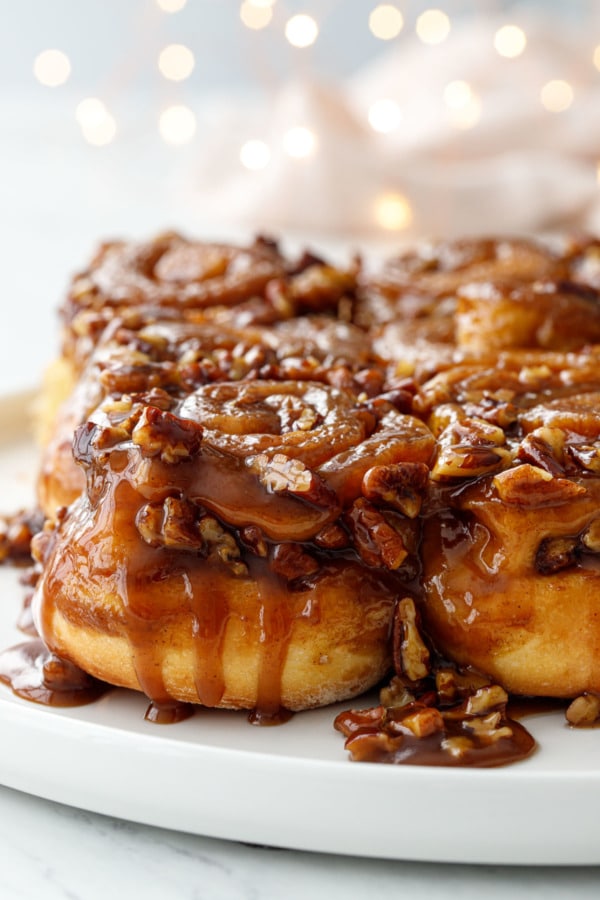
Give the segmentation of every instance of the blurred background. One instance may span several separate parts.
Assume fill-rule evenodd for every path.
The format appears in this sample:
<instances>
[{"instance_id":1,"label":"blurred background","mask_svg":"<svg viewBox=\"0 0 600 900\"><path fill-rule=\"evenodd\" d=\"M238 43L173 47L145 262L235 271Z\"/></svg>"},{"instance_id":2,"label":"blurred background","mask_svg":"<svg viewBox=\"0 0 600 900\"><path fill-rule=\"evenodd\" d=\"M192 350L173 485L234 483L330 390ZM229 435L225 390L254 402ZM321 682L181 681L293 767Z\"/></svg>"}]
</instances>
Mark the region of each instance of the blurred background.
<instances>
[{"instance_id":1,"label":"blurred background","mask_svg":"<svg viewBox=\"0 0 600 900\"><path fill-rule=\"evenodd\" d=\"M97 242L108 237L144 237L169 227L211 238L245 240L258 229L346 257L358 247L377 254L425 235L439 237L487 233L543 233L555 230L600 228L600 4L597 0L441 2L341 0L0 0L0 227L7 326L0 329L0 390L34 385L56 348L56 309L71 274L85 264Z\"/></svg>"}]
</instances>

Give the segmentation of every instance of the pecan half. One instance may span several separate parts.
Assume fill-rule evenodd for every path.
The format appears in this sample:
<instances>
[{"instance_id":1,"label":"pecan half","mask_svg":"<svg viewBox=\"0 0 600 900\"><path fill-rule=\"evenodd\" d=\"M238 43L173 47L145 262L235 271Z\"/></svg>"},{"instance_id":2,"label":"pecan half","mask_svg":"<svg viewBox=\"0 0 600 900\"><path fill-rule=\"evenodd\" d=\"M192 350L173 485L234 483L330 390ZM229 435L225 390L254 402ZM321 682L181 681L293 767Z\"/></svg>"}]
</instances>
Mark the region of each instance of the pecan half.
<instances>
[{"instance_id":1,"label":"pecan half","mask_svg":"<svg viewBox=\"0 0 600 900\"><path fill-rule=\"evenodd\" d=\"M141 507L136 516L136 524L138 531L145 542L154 547L162 546L170 549L193 550L199 550L205 544L198 528L197 515L198 509L187 501L180 498L169 496L161 503L148 503Z\"/></svg>"},{"instance_id":2,"label":"pecan half","mask_svg":"<svg viewBox=\"0 0 600 900\"><path fill-rule=\"evenodd\" d=\"M423 463L412 463L406 462L372 467L363 475L362 492L365 497L375 503L382 503L399 511L409 518L416 518L420 511L424 494L427 486L429 473L428 467Z\"/></svg>"},{"instance_id":3,"label":"pecan half","mask_svg":"<svg viewBox=\"0 0 600 900\"><path fill-rule=\"evenodd\" d=\"M192 420L180 418L168 412L163 411L153 406L148 406L144 410L132 433L133 442L139 446L144 457L159 457L164 462L172 464L191 458L200 451L203 431L202 427Z\"/></svg>"},{"instance_id":4,"label":"pecan half","mask_svg":"<svg viewBox=\"0 0 600 900\"><path fill-rule=\"evenodd\" d=\"M274 572L289 581L313 574L319 569L319 562L296 543L282 543L275 546L271 561L271 567Z\"/></svg>"},{"instance_id":5,"label":"pecan half","mask_svg":"<svg viewBox=\"0 0 600 900\"><path fill-rule=\"evenodd\" d=\"M418 616L414 600L409 597L405 597L398 603L394 625L393 648L394 662L397 673L402 674L414 682L424 678L430 673L430 653L421 636Z\"/></svg>"},{"instance_id":6,"label":"pecan half","mask_svg":"<svg viewBox=\"0 0 600 900\"><path fill-rule=\"evenodd\" d=\"M269 493L286 494L295 497L320 508L337 507L338 503L335 493L328 486L319 475L311 470L300 460L296 458L291 458L281 453L276 453L272 456L263 453L249 458L247 462L248 467L258 474L259 481Z\"/></svg>"},{"instance_id":7,"label":"pecan half","mask_svg":"<svg viewBox=\"0 0 600 900\"><path fill-rule=\"evenodd\" d=\"M524 463L506 470L494 476L493 483L498 495L503 502L526 507L537 507L555 505L568 502L586 493L585 487L567 479L553 476L550 472L528 463Z\"/></svg>"},{"instance_id":8,"label":"pecan half","mask_svg":"<svg viewBox=\"0 0 600 900\"><path fill-rule=\"evenodd\" d=\"M361 558L367 565L387 568L391 570L398 569L406 560L408 553L402 538L394 528L389 524L381 513L365 499L358 498L345 518L346 523L352 536L354 544Z\"/></svg>"}]
</instances>

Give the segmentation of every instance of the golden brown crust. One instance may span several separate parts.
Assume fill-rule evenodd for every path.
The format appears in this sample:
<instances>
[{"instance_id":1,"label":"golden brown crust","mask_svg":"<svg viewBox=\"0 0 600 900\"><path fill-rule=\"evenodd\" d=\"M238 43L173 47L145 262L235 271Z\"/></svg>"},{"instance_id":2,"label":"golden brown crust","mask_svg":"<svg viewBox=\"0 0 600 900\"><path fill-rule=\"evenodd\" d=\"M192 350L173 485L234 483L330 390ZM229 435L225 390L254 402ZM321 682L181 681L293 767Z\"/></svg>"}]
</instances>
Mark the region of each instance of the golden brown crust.
<instances>
[{"instance_id":1,"label":"golden brown crust","mask_svg":"<svg viewBox=\"0 0 600 900\"><path fill-rule=\"evenodd\" d=\"M515 693L567 696L600 689L598 589L600 582L600 315L597 241L574 240L554 251L530 241L502 239L431 244L390 260L376 276L333 268L311 256L294 267L267 241L246 250L196 243L169 234L145 245L107 244L74 287L65 309L67 366L84 369L47 446L38 495L48 516L71 503L35 545L45 570L37 590L36 617L49 647L101 678L141 690L157 701L170 698L227 707L299 709L353 696L379 680L389 665L396 600L409 594L415 598L436 651L459 664L478 667Z\"/></svg>"}]
</instances>

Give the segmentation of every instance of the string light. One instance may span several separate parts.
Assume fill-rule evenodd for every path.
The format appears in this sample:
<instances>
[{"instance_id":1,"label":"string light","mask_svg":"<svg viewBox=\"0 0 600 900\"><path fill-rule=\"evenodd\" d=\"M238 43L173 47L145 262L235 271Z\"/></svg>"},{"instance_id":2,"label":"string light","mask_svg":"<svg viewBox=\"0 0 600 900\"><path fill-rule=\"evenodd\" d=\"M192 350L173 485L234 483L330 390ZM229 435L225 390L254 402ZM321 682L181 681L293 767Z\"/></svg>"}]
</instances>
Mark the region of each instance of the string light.
<instances>
[{"instance_id":1,"label":"string light","mask_svg":"<svg viewBox=\"0 0 600 900\"><path fill-rule=\"evenodd\" d=\"M270 149L266 143L260 140L253 139L245 142L240 150L240 160L243 166L249 170L256 171L263 169L269 164L271 157L271 153Z\"/></svg>"},{"instance_id":2,"label":"string light","mask_svg":"<svg viewBox=\"0 0 600 900\"><path fill-rule=\"evenodd\" d=\"M287 22L285 28L285 35L290 44L298 48L305 48L314 44L317 38L319 31L317 23L312 17L304 14L299 14L291 17Z\"/></svg>"},{"instance_id":3,"label":"string light","mask_svg":"<svg viewBox=\"0 0 600 900\"><path fill-rule=\"evenodd\" d=\"M157 6L163 11L169 13L176 13L180 11L186 6L187 0L156 0Z\"/></svg>"},{"instance_id":4,"label":"string light","mask_svg":"<svg viewBox=\"0 0 600 900\"><path fill-rule=\"evenodd\" d=\"M253 30L260 30L268 26L272 19L273 13L272 4L258 3L254 0L244 0L240 8L240 17L244 25Z\"/></svg>"},{"instance_id":5,"label":"string light","mask_svg":"<svg viewBox=\"0 0 600 900\"><path fill-rule=\"evenodd\" d=\"M398 8L390 4L381 4L374 8L369 17L369 28L374 36L382 40L390 40L396 37L402 29L404 24L404 20L402 14Z\"/></svg>"},{"instance_id":6,"label":"string light","mask_svg":"<svg viewBox=\"0 0 600 900\"><path fill-rule=\"evenodd\" d=\"M166 142L175 145L179 145L187 143L192 139L196 131L196 117L190 108L184 105L173 105L164 110L161 114L159 120L159 130L161 135Z\"/></svg>"},{"instance_id":7,"label":"string light","mask_svg":"<svg viewBox=\"0 0 600 900\"><path fill-rule=\"evenodd\" d=\"M386 193L377 198L375 202L374 211L375 220L379 226L387 230L401 230L406 228L412 223L412 210L409 201L402 194L396 193Z\"/></svg>"},{"instance_id":8,"label":"string light","mask_svg":"<svg viewBox=\"0 0 600 900\"><path fill-rule=\"evenodd\" d=\"M195 65L195 60L193 52L186 46L179 44L172 44L167 46L160 52L158 60L158 67L162 75L169 80L180 81L187 79L191 74Z\"/></svg>"},{"instance_id":9,"label":"string light","mask_svg":"<svg viewBox=\"0 0 600 900\"><path fill-rule=\"evenodd\" d=\"M305 159L311 156L315 153L317 146L317 139L315 133L308 128L303 126L298 126L292 128L285 133L283 137L283 145L286 152L290 157L297 159Z\"/></svg>"},{"instance_id":10,"label":"string light","mask_svg":"<svg viewBox=\"0 0 600 900\"><path fill-rule=\"evenodd\" d=\"M103 146L112 142L116 136L117 128L115 119L109 112L103 102L97 98L91 97L83 100L77 106L75 116L81 128L84 139L89 143L96 146Z\"/></svg>"},{"instance_id":11,"label":"string light","mask_svg":"<svg viewBox=\"0 0 600 900\"><path fill-rule=\"evenodd\" d=\"M446 40L450 31L450 21L447 15L442 11L438 9L429 9L422 13L418 18L416 24L416 31L417 35L424 43L433 45L441 43Z\"/></svg>"},{"instance_id":12,"label":"string light","mask_svg":"<svg viewBox=\"0 0 600 900\"><path fill-rule=\"evenodd\" d=\"M403 119L402 111L397 103L390 99L383 98L374 102L370 107L368 113L368 121L374 131L385 134L389 134L399 127Z\"/></svg>"},{"instance_id":13,"label":"string light","mask_svg":"<svg viewBox=\"0 0 600 900\"><path fill-rule=\"evenodd\" d=\"M482 102L469 83L462 80L456 80L447 84L444 90L444 102L448 112L448 119L453 126L462 130L466 130L475 126L481 117Z\"/></svg>"},{"instance_id":14,"label":"string light","mask_svg":"<svg viewBox=\"0 0 600 900\"><path fill-rule=\"evenodd\" d=\"M548 81L542 88L540 94L540 99L543 106L550 112L562 112L569 108L573 101L573 89L569 83L560 79Z\"/></svg>"},{"instance_id":15,"label":"string light","mask_svg":"<svg viewBox=\"0 0 600 900\"><path fill-rule=\"evenodd\" d=\"M499 55L506 58L515 58L522 54L526 48L527 40L526 36L523 30L517 26L511 25L506 25L497 30L494 36L494 46Z\"/></svg>"},{"instance_id":16,"label":"string light","mask_svg":"<svg viewBox=\"0 0 600 900\"><path fill-rule=\"evenodd\" d=\"M71 71L71 65L68 57L62 51L54 49L48 49L43 51L35 58L33 66L33 73L36 78L42 85L50 87L56 87L65 83L69 78Z\"/></svg>"}]
</instances>

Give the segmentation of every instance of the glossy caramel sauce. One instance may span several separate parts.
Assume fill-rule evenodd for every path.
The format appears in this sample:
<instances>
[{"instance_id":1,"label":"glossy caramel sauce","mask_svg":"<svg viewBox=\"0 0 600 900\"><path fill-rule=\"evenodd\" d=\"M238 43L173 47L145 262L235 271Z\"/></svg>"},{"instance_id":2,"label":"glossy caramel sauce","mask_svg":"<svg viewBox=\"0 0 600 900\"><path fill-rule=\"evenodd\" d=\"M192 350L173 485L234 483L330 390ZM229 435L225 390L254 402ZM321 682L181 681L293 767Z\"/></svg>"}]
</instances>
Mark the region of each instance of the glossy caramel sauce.
<instances>
[{"instance_id":1,"label":"glossy caramel sauce","mask_svg":"<svg viewBox=\"0 0 600 900\"><path fill-rule=\"evenodd\" d=\"M60 658L50 652L41 640L31 640L15 646L0 653L0 681L8 685L17 696L46 706L67 707L85 705L97 699L111 689L110 685L96 680L68 661Z\"/></svg>"}]
</instances>

